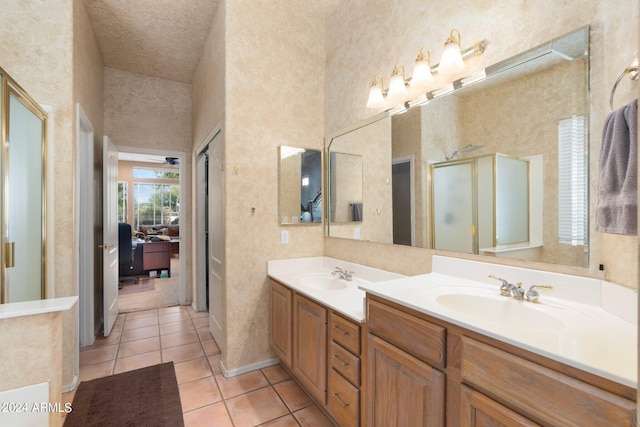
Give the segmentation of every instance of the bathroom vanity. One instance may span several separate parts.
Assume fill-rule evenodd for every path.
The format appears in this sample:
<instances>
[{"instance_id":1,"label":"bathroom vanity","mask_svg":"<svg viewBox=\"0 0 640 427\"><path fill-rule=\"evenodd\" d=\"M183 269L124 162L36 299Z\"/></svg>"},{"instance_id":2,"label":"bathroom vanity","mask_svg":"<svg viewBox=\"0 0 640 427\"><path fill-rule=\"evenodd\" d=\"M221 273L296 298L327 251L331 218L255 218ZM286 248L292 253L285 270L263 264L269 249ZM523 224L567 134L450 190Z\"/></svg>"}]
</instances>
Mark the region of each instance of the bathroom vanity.
<instances>
[{"instance_id":1,"label":"bathroom vanity","mask_svg":"<svg viewBox=\"0 0 640 427\"><path fill-rule=\"evenodd\" d=\"M434 255L431 274L405 277L325 257L269 262L271 305L271 347L285 367L314 400L341 426L422 426L539 425L570 426L635 425L637 328L634 291L598 280ZM499 276L526 286L552 284L554 289L540 292L538 303L500 295L500 282L488 276ZM351 280L345 280L344 272L351 272Z\"/></svg>"}]
</instances>

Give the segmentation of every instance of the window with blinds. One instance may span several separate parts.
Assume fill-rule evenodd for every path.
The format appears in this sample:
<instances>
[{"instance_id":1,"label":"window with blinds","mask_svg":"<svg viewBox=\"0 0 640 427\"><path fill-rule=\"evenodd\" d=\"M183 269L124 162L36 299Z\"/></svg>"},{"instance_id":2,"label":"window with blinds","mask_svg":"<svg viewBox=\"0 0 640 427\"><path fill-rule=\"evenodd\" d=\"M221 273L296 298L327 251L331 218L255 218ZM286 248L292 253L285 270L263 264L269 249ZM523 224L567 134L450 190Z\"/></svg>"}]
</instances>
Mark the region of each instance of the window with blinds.
<instances>
[{"instance_id":1,"label":"window with blinds","mask_svg":"<svg viewBox=\"0 0 640 427\"><path fill-rule=\"evenodd\" d=\"M559 181L559 242L574 245L585 245L587 237L587 180L585 134L585 121L584 116L575 115L569 118L563 119L558 122L558 159Z\"/></svg>"}]
</instances>

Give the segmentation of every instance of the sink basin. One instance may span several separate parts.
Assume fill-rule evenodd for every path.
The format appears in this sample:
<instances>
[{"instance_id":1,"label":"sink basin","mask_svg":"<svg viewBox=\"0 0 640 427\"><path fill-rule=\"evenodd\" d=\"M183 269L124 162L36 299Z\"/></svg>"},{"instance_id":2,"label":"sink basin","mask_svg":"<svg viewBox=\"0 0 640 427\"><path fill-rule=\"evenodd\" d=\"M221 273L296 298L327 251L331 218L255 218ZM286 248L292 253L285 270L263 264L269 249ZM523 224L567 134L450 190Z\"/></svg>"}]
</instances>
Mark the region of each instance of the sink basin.
<instances>
[{"instance_id":1,"label":"sink basin","mask_svg":"<svg viewBox=\"0 0 640 427\"><path fill-rule=\"evenodd\" d=\"M349 283L328 273L305 273L295 277L294 280L298 285L318 290L336 291L346 289Z\"/></svg>"},{"instance_id":2,"label":"sink basin","mask_svg":"<svg viewBox=\"0 0 640 427\"><path fill-rule=\"evenodd\" d=\"M565 328L565 324L559 316L545 308L529 302L516 300L498 295L494 296L473 294L446 293L435 297L436 303L446 309L468 317L472 317L479 320L499 325L503 327L527 330L550 331L557 331Z\"/></svg>"}]
</instances>

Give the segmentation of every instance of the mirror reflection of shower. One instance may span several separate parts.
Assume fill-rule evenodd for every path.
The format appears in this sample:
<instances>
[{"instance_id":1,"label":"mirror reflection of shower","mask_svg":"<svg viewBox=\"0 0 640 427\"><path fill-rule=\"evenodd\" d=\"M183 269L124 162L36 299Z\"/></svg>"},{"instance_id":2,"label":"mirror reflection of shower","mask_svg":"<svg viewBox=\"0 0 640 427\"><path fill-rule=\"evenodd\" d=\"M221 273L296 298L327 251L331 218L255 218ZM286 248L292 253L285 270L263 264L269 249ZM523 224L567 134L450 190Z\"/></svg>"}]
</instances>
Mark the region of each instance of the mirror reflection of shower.
<instances>
[{"instance_id":1,"label":"mirror reflection of shower","mask_svg":"<svg viewBox=\"0 0 640 427\"><path fill-rule=\"evenodd\" d=\"M458 156L460 152L461 153L465 153L475 151L480 149L484 147L483 145L476 145L470 144L466 146L453 152L450 156L445 157L447 161L451 160Z\"/></svg>"}]
</instances>

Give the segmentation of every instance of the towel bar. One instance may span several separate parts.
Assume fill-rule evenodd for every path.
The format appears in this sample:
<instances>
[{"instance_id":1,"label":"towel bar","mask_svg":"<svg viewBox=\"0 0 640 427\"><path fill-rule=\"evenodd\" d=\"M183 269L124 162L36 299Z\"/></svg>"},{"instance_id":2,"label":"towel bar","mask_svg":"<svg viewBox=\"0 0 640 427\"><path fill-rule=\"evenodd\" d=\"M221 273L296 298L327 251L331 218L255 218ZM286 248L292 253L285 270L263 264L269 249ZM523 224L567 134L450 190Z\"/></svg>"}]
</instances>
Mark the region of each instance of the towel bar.
<instances>
[{"instance_id":1,"label":"towel bar","mask_svg":"<svg viewBox=\"0 0 640 427\"><path fill-rule=\"evenodd\" d=\"M609 106L610 112L614 112L613 101L615 92L619 83L625 75L628 75L631 80L634 81L638 80L638 70L639 62L637 58L629 65L631 66L626 67L624 71L620 74L613 86L610 96L609 102Z\"/></svg>"}]
</instances>

